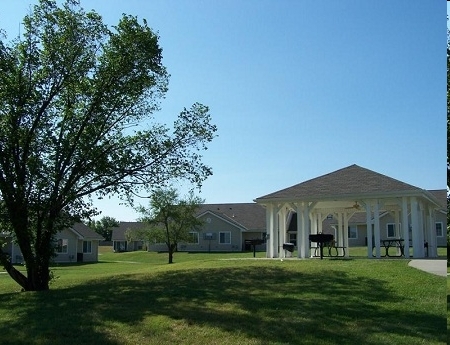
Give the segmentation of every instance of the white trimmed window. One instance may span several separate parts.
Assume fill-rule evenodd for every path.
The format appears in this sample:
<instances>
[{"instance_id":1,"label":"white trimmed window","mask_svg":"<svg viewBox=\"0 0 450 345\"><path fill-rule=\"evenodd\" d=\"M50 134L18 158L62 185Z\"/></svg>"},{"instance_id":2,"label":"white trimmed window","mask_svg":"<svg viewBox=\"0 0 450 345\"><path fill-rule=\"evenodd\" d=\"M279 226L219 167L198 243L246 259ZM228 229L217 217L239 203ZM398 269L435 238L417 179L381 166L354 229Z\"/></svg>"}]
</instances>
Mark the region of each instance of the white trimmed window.
<instances>
[{"instance_id":1,"label":"white trimmed window","mask_svg":"<svg viewBox=\"0 0 450 345\"><path fill-rule=\"evenodd\" d=\"M231 232L219 232L219 244L231 244Z\"/></svg>"},{"instance_id":2,"label":"white trimmed window","mask_svg":"<svg viewBox=\"0 0 450 345\"><path fill-rule=\"evenodd\" d=\"M395 238L396 236L396 227L395 223L388 223L386 224L387 238Z\"/></svg>"},{"instance_id":3,"label":"white trimmed window","mask_svg":"<svg viewBox=\"0 0 450 345\"><path fill-rule=\"evenodd\" d=\"M348 238L351 239L357 239L358 237L358 233L357 226L355 225L351 225L349 226L348 227Z\"/></svg>"},{"instance_id":4,"label":"white trimmed window","mask_svg":"<svg viewBox=\"0 0 450 345\"><path fill-rule=\"evenodd\" d=\"M199 233L197 232L190 232L189 234L190 236L189 243L192 244L199 244Z\"/></svg>"},{"instance_id":5,"label":"white trimmed window","mask_svg":"<svg viewBox=\"0 0 450 345\"><path fill-rule=\"evenodd\" d=\"M59 239L57 240L56 249L56 253L61 254L67 254L68 252L68 239Z\"/></svg>"},{"instance_id":6,"label":"white trimmed window","mask_svg":"<svg viewBox=\"0 0 450 345\"><path fill-rule=\"evenodd\" d=\"M442 237L444 236L443 231L443 226L442 222L437 222L435 223L436 235L438 237Z\"/></svg>"},{"instance_id":7,"label":"white trimmed window","mask_svg":"<svg viewBox=\"0 0 450 345\"><path fill-rule=\"evenodd\" d=\"M83 241L83 253L87 254L91 254L92 252L92 241Z\"/></svg>"}]
</instances>

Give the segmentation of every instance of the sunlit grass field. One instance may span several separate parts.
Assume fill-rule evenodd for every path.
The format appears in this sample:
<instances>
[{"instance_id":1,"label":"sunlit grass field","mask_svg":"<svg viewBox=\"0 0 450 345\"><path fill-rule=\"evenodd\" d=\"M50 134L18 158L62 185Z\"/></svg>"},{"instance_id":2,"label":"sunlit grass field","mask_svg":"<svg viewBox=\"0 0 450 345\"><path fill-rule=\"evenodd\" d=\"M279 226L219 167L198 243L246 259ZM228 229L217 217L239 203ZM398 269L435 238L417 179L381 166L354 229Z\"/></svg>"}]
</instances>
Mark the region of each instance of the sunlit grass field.
<instances>
[{"instance_id":1,"label":"sunlit grass field","mask_svg":"<svg viewBox=\"0 0 450 345\"><path fill-rule=\"evenodd\" d=\"M74 344L334 344L447 344L447 315L445 278L417 270L408 266L408 259L368 260L364 248L352 250L351 259L264 260L265 253L257 253L257 258L253 260L253 253L175 253L173 265L167 265L167 253L130 252L126 253L113 253L110 247L101 247L100 263L89 264L56 265L50 291L38 293L20 293L18 287L7 274L0 274L0 344Z\"/></svg>"}]
</instances>

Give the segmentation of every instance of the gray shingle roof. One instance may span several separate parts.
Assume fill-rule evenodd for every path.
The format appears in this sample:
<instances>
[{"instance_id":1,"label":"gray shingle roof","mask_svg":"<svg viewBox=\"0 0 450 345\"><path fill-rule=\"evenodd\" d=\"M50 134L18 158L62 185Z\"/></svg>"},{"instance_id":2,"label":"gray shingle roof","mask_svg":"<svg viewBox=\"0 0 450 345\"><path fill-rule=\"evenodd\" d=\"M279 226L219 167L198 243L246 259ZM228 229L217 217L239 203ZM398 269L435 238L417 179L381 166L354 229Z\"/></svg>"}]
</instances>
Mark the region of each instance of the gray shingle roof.
<instances>
[{"instance_id":1,"label":"gray shingle roof","mask_svg":"<svg viewBox=\"0 0 450 345\"><path fill-rule=\"evenodd\" d=\"M82 223L75 223L71 228L74 230L84 238L82 239L91 240L104 240L104 238L99 234L90 228L86 225Z\"/></svg>"},{"instance_id":2,"label":"gray shingle roof","mask_svg":"<svg viewBox=\"0 0 450 345\"><path fill-rule=\"evenodd\" d=\"M307 200L310 198L344 197L347 195L368 195L376 193L387 193L411 191L415 191L420 192L422 189L359 166L357 165L352 165L345 168L312 179L282 190L257 198L256 201L261 202L265 200L271 200L278 199L283 200L294 199Z\"/></svg>"},{"instance_id":3,"label":"gray shingle roof","mask_svg":"<svg viewBox=\"0 0 450 345\"><path fill-rule=\"evenodd\" d=\"M262 206L255 203L227 203L223 204L201 204L197 211L197 217L208 211L221 217L235 224L239 227L242 227L250 231L256 230L257 231L263 231L266 227L265 210ZM114 227L112 233L112 241L125 241L126 239L125 233L128 229L132 230L145 228L146 224L142 222L120 222L119 227Z\"/></svg>"},{"instance_id":4,"label":"gray shingle roof","mask_svg":"<svg viewBox=\"0 0 450 345\"><path fill-rule=\"evenodd\" d=\"M439 189L441 190L429 190L430 193L438 200L441 207L445 210L447 209L447 190L443 189Z\"/></svg>"},{"instance_id":5,"label":"gray shingle roof","mask_svg":"<svg viewBox=\"0 0 450 345\"><path fill-rule=\"evenodd\" d=\"M126 239L125 232L130 229L131 230L136 230L140 229L145 228L146 224L142 222L120 222L118 227L114 227L112 230L112 241L125 241Z\"/></svg>"},{"instance_id":6,"label":"gray shingle roof","mask_svg":"<svg viewBox=\"0 0 450 345\"><path fill-rule=\"evenodd\" d=\"M203 204L199 206L198 215L200 215L208 211L209 211L243 227L247 230L256 230L261 231L266 229L266 215L265 210L262 206L255 203L226 203L224 204Z\"/></svg>"}]
</instances>

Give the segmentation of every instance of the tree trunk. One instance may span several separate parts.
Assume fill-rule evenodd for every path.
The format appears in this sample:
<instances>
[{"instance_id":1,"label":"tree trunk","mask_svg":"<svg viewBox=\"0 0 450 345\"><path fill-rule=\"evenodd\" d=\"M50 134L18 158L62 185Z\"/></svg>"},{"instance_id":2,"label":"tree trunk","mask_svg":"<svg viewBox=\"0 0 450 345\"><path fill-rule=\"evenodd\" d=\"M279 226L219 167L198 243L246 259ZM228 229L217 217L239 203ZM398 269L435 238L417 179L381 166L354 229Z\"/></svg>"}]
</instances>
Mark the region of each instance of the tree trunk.
<instances>
[{"instance_id":1,"label":"tree trunk","mask_svg":"<svg viewBox=\"0 0 450 345\"><path fill-rule=\"evenodd\" d=\"M176 244L172 244L168 247L169 249L169 262L167 263L172 264L173 262L173 255L177 246Z\"/></svg>"},{"instance_id":2,"label":"tree trunk","mask_svg":"<svg viewBox=\"0 0 450 345\"><path fill-rule=\"evenodd\" d=\"M19 245L22 253L26 268L26 274L23 273L16 269L12 263L12 259L5 253L0 250L0 261L2 265L14 281L21 286L24 291L43 291L49 289L50 273L49 266L52 253L45 244L40 246L34 245L35 249L35 253L31 250L32 246L27 242L22 241L22 246Z\"/></svg>"},{"instance_id":3,"label":"tree trunk","mask_svg":"<svg viewBox=\"0 0 450 345\"><path fill-rule=\"evenodd\" d=\"M17 282L24 290L27 285L27 279L25 275L24 275L13 266L9 257L5 253L1 251L1 247L0 250L0 260L4 268L13 280Z\"/></svg>"},{"instance_id":4,"label":"tree trunk","mask_svg":"<svg viewBox=\"0 0 450 345\"><path fill-rule=\"evenodd\" d=\"M50 273L49 268L49 262L40 262L29 268L27 266L27 274L28 286L24 289L27 291L42 291L49 290ZM46 260L41 260L44 261Z\"/></svg>"},{"instance_id":5,"label":"tree trunk","mask_svg":"<svg viewBox=\"0 0 450 345\"><path fill-rule=\"evenodd\" d=\"M12 279L18 284L22 287L23 291L43 291L49 289L49 283L50 277L49 264L44 262L40 264L28 264L26 259L24 257L27 267L27 272L26 276L21 272L15 268L11 262L4 253L0 254L2 264L5 269Z\"/></svg>"}]
</instances>

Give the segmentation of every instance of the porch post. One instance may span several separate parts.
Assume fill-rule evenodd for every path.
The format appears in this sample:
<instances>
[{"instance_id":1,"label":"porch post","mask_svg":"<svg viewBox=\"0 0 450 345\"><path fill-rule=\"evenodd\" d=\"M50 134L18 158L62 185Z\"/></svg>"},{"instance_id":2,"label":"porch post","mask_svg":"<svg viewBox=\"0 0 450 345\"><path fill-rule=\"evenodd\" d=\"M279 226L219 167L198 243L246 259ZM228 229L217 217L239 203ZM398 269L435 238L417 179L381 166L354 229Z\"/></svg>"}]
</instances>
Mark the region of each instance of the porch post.
<instances>
[{"instance_id":1,"label":"porch post","mask_svg":"<svg viewBox=\"0 0 450 345\"><path fill-rule=\"evenodd\" d=\"M377 201L376 199L374 206L374 232L375 244L376 258L380 258L380 247L381 243L380 224L379 203L378 199Z\"/></svg>"},{"instance_id":2,"label":"porch post","mask_svg":"<svg viewBox=\"0 0 450 345\"><path fill-rule=\"evenodd\" d=\"M309 256L309 242L310 226L309 211L309 207L307 202L304 203L303 214L303 237L302 242L303 250L303 256L301 257L305 258Z\"/></svg>"},{"instance_id":3,"label":"porch post","mask_svg":"<svg viewBox=\"0 0 450 345\"><path fill-rule=\"evenodd\" d=\"M277 205L275 205L272 211L273 211L273 222L274 226L273 237L273 258L277 258L279 255L279 222L278 209Z\"/></svg>"},{"instance_id":4,"label":"porch post","mask_svg":"<svg viewBox=\"0 0 450 345\"><path fill-rule=\"evenodd\" d=\"M344 246L344 214L340 212L339 214L338 212L338 226L337 241L336 239L337 246Z\"/></svg>"},{"instance_id":5,"label":"porch post","mask_svg":"<svg viewBox=\"0 0 450 345\"><path fill-rule=\"evenodd\" d=\"M323 223L322 214L320 213L317 214L318 224L318 232L321 233L322 233L323 229Z\"/></svg>"},{"instance_id":6,"label":"porch post","mask_svg":"<svg viewBox=\"0 0 450 345\"><path fill-rule=\"evenodd\" d=\"M273 206L272 204L268 204L267 206L266 204L266 228L267 226L266 233L266 257L268 258L272 258L273 256L273 247L272 243L273 239L273 232L274 234L273 227L273 211L272 213Z\"/></svg>"},{"instance_id":7,"label":"porch post","mask_svg":"<svg viewBox=\"0 0 450 345\"><path fill-rule=\"evenodd\" d=\"M303 215L302 208L299 202L296 204L297 220L297 257L300 258L304 258L303 247L303 238L302 234L304 229L303 229L302 225L303 221Z\"/></svg>"},{"instance_id":8,"label":"porch post","mask_svg":"<svg viewBox=\"0 0 450 345\"><path fill-rule=\"evenodd\" d=\"M411 218L412 234L413 256L415 258L422 258L423 256L423 241L420 241L419 217L418 206L417 198L412 196L411 201Z\"/></svg>"},{"instance_id":9,"label":"porch post","mask_svg":"<svg viewBox=\"0 0 450 345\"><path fill-rule=\"evenodd\" d=\"M409 258L410 257L409 250L409 236L408 205L408 198L406 197L402 197L402 228L404 243L404 252L405 258Z\"/></svg>"},{"instance_id":10,"label":"porch post","mask_svg":"<svg viewBox=\"0 0 450 345\"><path fill-rule=\"evenodd\" d=\"M437 257L437 243L436 232L434 210L429 204L428 209L428 229L429 227L428 234L429 234L428 241L428 251L429 257Z\"/></svg>"},{"instance_id":11,"label":"porch post","mask_svg":"<svg viewBox=\"0 0 450 345\"><path fill-rule=\"evenodd\" d=\"M397 210L394 211L395 225L395 236L398 240L399 239L401 238L400 221L400 212ZM401 249L399 248L397 248L397 255L401 256Z\"/></svg>"},{"instance_id":12,"label":"porch post","mask_svg":"<svg viewBox=\"0 0 450 345\"><path fill-rule=\"evenodd\" d=\"M344 241L343 246L346 247L345 257L348 257L349 255L349 240L348 235L349 219L349 215L346 211L344 214L344 229L343 233L344 237Z\"/></svg>"},{"instance_id":13,"label":"porch post","mask_svg":"<svg viewBox=\"0 0 450 345\"><path fill-rule=\"evenodd\" d=\"M311 217L311 233L313 234L317 234L318 232L318 224L317 220L318 218L316 213L312 213L310 219Z\"/></svg>"},{"instance_id":14,"label":"porch post","mask_svg":"<svg viewBox=\"0 0 450 345\"><path fill-rule=\"evenodd\" d=\"M368 258L373 258L373 240L372 225L371 218L372 220L371 211L371 206L370 202L366 202L366 226L367 246L367 250L368 250L367 254Z\"/></svg>"},{"instance_id":15,"label":"porch post","mask_svg":"<svg viewBox=\"0 0 450 345\"><path fill-rule=\"evenodd\" d=\"M418 202L419 220L419 242L421 246L422 257L425 257L425 246L424 248L425 240L425 230L426 226L425 215L425 210L424 206L423 201L419 200Z\"/></svg>"},{"instance_id":16,"label":"porch post","mask_svg":"<svg viewBox=\"0 0 450 345\"><path fill-rule=\"evenodd\" d=\"M279 253L279 257L281 258L285 258L285 251L283 248L283 244L287 241L285 240L286 234L286 208L284 207L283 206L279 213L279 223L280 221L279 228L280 234Z\"/></svg>"}]
</instances>

